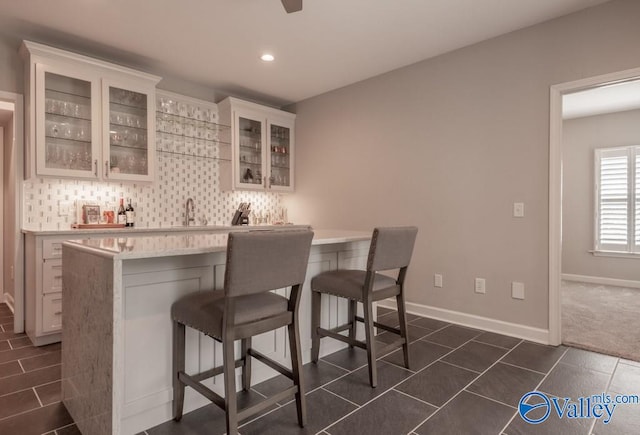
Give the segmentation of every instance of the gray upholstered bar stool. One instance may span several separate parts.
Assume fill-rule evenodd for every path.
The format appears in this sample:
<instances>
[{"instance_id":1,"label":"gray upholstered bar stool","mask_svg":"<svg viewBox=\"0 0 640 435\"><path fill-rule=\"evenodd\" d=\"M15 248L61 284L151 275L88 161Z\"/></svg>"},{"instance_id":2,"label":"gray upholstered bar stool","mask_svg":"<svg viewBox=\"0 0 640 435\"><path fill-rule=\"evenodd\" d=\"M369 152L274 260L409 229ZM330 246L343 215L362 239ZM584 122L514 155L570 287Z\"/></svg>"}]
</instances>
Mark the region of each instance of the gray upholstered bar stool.
<instances>
[{"instance_id":1,"label":"gray upholstered bar stool","mask_svg":"<svg viewBox=\"0 0 640 435\"><path fill-rule=\"evenodd\" d=\"M409 355L404 294L404 283L407 270L412 254L418 229L414 227L396 227L392 228L378 228L374 230L369 252L366 270L338 270L324 272L314 277L311 282L312 294L312 361L317 362L319 355L320 338L326 336L348 343L351 347L356 346L367 350L370 383L372 387L377 387L376 348L375 343L374 326L399 335L398 339L381 349L381 353L399 347L403 347L405 367L409 368ZM349 299L348 323L329 330L320 327L321 295L324 293ZM376 322L373 318L373 302L396 296L399 328L394 328ZM364 323L366 340L363 342L356 340L356 320ZM377 272L398 269L396 280ZM357 301L362 303L364 318L356 315ZM348 337L339 333L345 330L349 330Z\"/></svg>"},{"instance_id":2,"label":"gray upholstered bar stool","mask_svg":"<svg viewBox=\"0 0 640 435\"><path fill-rule=\"evenodd\" d=\"M313 232L306 230L288 230L284 231L263 231L230 233L228 239L224 290L214 290L195 292L180 299L173 304L171 311L173 322L173 396L174 418L177 422L182 418L185 386L190 386L226 411L227 434L236 434L239 421L291 396L295 396L299 423L303 427L307 419L302 374L298 311L301 291L304 282ZM293 386L252 406L238 411L236 393L235 369L242 366L242 388L248 391L251 383L251 361L252 357L293 380ZM189 375L185 373L185 325L193 328L222 343L223 353L223 365L201 373ZM252 348L251 337L287 325L292 363L291 370L272 360ZM201 381L220 374L224 375L225 398L203 385ZM269 291L290 286L291 290L289 299ZM234 342L241 339L241 354L237 361L234 352Z\"/></svg>"}]
</instances>

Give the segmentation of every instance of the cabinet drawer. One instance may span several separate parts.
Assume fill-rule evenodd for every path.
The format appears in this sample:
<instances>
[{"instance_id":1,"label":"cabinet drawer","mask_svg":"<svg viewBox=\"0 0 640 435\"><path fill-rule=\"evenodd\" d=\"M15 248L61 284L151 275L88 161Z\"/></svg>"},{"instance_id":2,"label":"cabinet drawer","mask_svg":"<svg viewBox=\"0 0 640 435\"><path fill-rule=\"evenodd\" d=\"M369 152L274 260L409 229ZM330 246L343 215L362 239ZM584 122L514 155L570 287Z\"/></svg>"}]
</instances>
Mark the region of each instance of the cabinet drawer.
<instances>
[{"instance_id":1,"label":"cabinet drawer","mask_svg":"<svg viewBox=\"0 0 640 435\"><path fill-rule=\"evenodd\" d=\"M62 246L63 240L43 240L43 258L47 259L60 258L62 257Z\"/></svg>"},{"instance_id":2,"label":"cabinet drawer","mask_svg":"<svg viewBox=\"0 0 640 435\"><path fill-rule=\"evenodd\" d=\"M44 333L55 332L61 330L62 324L62 293L51 293L43 296L42 325L42 330Z\"/></svg>"},{"instance_id":3,"label":"cabinet drawer","mask_svg":"<svg viewBox=\"0 0 640 435\"><path fill-rule=\"evenodd\" d=\"M62 259L46 259L43 263L43 278L42 282L43 284L42 293L44 294L62 291Z\"/></svg>"}]
</instances>

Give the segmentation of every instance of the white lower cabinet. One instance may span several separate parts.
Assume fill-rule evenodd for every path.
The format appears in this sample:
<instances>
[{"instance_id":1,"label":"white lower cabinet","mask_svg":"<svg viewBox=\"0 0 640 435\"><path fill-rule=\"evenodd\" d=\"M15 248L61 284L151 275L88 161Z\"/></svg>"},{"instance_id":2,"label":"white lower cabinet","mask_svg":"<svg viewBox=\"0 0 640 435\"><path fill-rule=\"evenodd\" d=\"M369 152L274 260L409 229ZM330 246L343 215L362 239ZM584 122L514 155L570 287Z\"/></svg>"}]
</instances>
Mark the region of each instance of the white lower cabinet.
<instances>
[{"instance_id":1,"label":"white lower cabinet","mask_svg":"<svg viewBox=\"0 0 640 435\"><path fill-rule=\"evenodd\" d=\"M37 236L28 232L25 236L25 329L32 342L37 346L48 344L60 341L60 333L62 326L62 242L70 237L50 236Z\"/></svg>"},{"instance_id":2,"label":"white lower cabinet","mask_svg":"<svg viewBox=\"0 0 640 435\"><path fill-rule=\"evenodd\" d=\"M62 275L63 271L62 256L62 244L65 240L82 238L86 239L108 237L119 237L167 234L163 233L140 232L136 233L130 230L126 230L126 234L102 233L68 234L70 233L42 235L30 232L25 232L25 331L35 346L40 346L61 341L61 335L63 319L63 294Z\"/></svg>"},{"instance_id":3,"label":"white lower cabinet","mask_svg":"<svg viewBox=\"0 0 640 435\"><path fill-rule=\"evenodd\" d=\"M42 333L51 333L60 331L62 327L62 292L55 292L57 293L44 294L42 300Z\"/></svg>"},{"instance_id":4,"label":"white lower cabinet","mask_svg":"<svg viewBox=\"0 0 640 435\"><path fill-rule=\"evenodd\" d=\"M62 259L53 259L44 257L42 274L43 276L42 283L42 292L45 293L62 292Z\"/></svg>"}]
</instances>

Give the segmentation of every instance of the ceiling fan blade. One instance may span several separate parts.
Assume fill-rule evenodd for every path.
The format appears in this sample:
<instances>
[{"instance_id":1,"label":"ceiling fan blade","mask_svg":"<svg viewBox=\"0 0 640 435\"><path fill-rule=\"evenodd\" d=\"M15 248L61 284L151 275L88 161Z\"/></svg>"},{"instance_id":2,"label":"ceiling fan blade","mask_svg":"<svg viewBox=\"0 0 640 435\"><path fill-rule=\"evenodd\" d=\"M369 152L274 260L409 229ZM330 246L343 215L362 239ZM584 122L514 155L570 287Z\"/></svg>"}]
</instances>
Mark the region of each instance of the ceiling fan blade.
<instances>
[{"instance_id":1,"label":"ceiling fan blade","mask_svg":"<svg viewBox=\"0 0 640 435\"><path fill-rule=\"evenodd\" d=\"M296 12L302 10L302 0L281 0L282 3L287 13L291 13Z\"/></svg>"}]
</instances>

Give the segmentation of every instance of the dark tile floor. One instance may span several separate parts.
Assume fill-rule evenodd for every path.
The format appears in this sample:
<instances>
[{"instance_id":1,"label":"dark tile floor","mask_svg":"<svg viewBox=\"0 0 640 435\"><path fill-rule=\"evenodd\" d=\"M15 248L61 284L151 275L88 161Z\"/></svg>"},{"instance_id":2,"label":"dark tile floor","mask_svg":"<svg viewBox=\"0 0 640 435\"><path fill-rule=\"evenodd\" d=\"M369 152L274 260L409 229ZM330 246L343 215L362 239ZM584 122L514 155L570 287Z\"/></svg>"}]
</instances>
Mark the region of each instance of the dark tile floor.
<instances>
[{"instance_id":1,"label":"dark tile floor","mask_svg":"<svg viewBox=\"0 0 640 435\"><path fill-rule=\"evenodd\" d=\"M598 419L560 419L552 414L544 423L537 425L526 423L517 413L518 403L523 394L532 390L543 391L546 395L572 398L605 392L612 394L640 394L640 363L571 348L545 346L496 334L454 325L432 319L410 316L410 328L412 368L406 371L398 351L378 359L378 388L369 388L365 353L359 349L345 349L321 359L320 363L304 365L304 375L307 391L308 423L304 430L298 427L294 402L282 403L241 424L240 434L319 434L323 435L390 434L460 434L523 435L534 434L619 435L640 433L640 405L618 405L610 424L605 425ZM0 434L70 435L79 433L60 401L60 347L55 345L35 349L23 336L10 333L10 314L4 305L0 305L0 403ZM180 423L170 421L144 431L146 435L224 434L224 413L212 404L185 415ZM245 405L272 394L291 382L280 376L254 386L249 393L239 393ZM395 313L381 308L381 320L389 324L395 323ZM388 341L384 333L377 337L381 342Z\"/></svg>"},{"instance_id":2,"label":"dark tile floor","mask_svg":"<svg viewBox=\"0 0 640 435\"><path fill-rule=\"evenodd\" d=\"M35 348L25 334L14 334L13 329L13 315L5 304L0 304L0 434L7 435L70 435L79 433L70 416L61 402L60 378L61 374L61 347L59 343Z\"/></svg>"}]
</instances>

